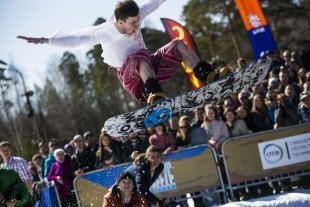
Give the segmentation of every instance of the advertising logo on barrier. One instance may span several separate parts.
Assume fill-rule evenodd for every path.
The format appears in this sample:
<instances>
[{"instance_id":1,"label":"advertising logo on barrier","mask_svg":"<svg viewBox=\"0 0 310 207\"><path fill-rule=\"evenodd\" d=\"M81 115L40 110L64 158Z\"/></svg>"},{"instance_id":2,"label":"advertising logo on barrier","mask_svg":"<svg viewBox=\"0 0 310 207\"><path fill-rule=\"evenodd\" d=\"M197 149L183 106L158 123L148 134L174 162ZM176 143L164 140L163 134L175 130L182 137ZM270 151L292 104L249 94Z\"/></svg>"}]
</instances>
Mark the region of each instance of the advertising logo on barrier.
<instances>
[{"instance_id":1,"label":"advertising logo on barrier","mask_svg":"<svg viewBox=\"0 0 310 207\"><path fill-rule=\"evenodd\" d=\"M151 192L155 193L159 193L173 190L177 188L174 175L172 174L171 169L172 171L172 166L171 162L164 162L164 169L163 171L157 180L153 184L151 188Z\"/></svg>"},{"instance_id":2,"label":"advertising logo on barrier","mask_svg":"<svg viewBox=\"0 0 310 207\"><path fill-rule=\"evenodd\" d=\"M262 164L264 170L279 167L298 163L308 161L310 161L310 132L305 134L297 135L280 139L264 142L258 144L259 152Z\"/></svg>"}]
</instances>

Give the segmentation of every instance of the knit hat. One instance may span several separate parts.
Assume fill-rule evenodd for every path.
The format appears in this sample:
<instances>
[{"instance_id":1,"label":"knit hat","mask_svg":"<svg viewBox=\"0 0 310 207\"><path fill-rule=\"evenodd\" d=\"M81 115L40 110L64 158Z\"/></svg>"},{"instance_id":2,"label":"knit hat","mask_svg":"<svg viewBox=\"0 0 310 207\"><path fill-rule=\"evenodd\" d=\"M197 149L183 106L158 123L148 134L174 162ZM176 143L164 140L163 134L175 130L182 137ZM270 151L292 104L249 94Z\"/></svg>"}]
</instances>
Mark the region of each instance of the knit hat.
<instances>
[{"instance_id":1,"label":"knit hat","mask_svg":"<svg viewBox=\"0 0 310 207\"><path fill-rule=\"evenodd\" d=\"M66 144L64 147L65 152L66 151L70 149L70 148L74 150L74 147L70 144Z\"/></svg>"},{"instance_id":2,"label":"knit hat","mask_svg":"<svg viewBox=\"0 0 310 207\"><path fill-rule=\"evenodd\" d=\"M117 179L117 184L119 184L122 180L127 179L131 179L134 183L135 181L132 175L128 172L124 172L122 173L121 173Z\"/></svg>"},{"instance_id":3,"label":"knit hat","mask_svg":"<svg viewBox=\"0 0 310 207\"><path fill-rule=\"evenodd\" d=\"M121 181L125 179L129 179L132 180L134 186L134 190L136 190L136 185L135 178L128 172L124 172L120 174L117 180L117 184L116 182L117 186Z\"/></svg>"},{"instance_id":4,"label":"knit hat","mask_svg":"<svg viewBox=\"0 0 310 207\"><path fill-rule=\"evenodd\" d=\"M310 92L302 92L300 95L300 99L302 102L305 98L309 98L310 96Z\"/></svg>"},{"instance_id":5,"label":"knit hat","mask_svg":"<svg viewBox=\"0 0 310 207\"><path fill-rule=\"evenodd\" d=\"M75 135L73 138L73 140L74 142L79 140L83 141L83 137L80 135Z\"/></svg>"}]
</instances>

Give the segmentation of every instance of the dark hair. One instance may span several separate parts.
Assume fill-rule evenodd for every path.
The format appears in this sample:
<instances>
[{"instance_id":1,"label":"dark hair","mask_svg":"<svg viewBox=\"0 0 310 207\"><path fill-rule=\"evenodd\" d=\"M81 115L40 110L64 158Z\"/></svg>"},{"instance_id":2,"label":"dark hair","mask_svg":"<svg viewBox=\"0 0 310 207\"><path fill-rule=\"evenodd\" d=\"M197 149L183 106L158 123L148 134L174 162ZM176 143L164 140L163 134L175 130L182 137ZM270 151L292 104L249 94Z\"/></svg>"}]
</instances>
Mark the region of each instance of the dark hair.
<instances>
[{"instance_id":1,"label":"dark hair","mask_svg":"<svg viewBox=\"0 0 310 207\"><path fill-rule=\"evenodd\" d=\"M53 138L49 140L48 144L52 143L56 143L54 144L58 145L58 140L55 138Z\"/></svg>"},{"instance_id":2,"label":"dark hair","mask_svg":"<svg viewBox=\"0 0 310 207\"><path fill-rule=\"evenodd\" d=\"M230 112L232 112L235 116L236 114L236 110L232 109L225 109L223 114L225 117L227 113Z\"/></svg>"},{"instance_id":3,"label":"dark hair","mask_svg":"<svg viewBox=\"0 0 310 207\"><path fill-rule=\"evenodd\" d=\"M99 148L96 153L97 159L101 161L101 159L102 161L105 155L104 154L108 152L104 149L104 147L102 143L103 138L106 137L108 138L110 142L109 145L111 148L113 145L113 140L111 136L105 131L102 131L99 137Z\"/></svg>"},{"instance_id":4,"label":"dark hair","mask_svg":"<svg viewBox=\"0 0 310 207\"><path fill-rule=\"evenodd\" d=\"M121 181L125 179L129 179L133 181L134 184L135 182L135 178L128 172L122 172L118 177L116 182L117 184L118 185Z\"/></svg>"},{"instance_id":5,"label":"dark hair","mask_svg":"<svg viewBox=\"0 0 310 207\"><path fill-rule=\"evenodd\" d=\"M180 123L179 121L179 128L176 134L176 141L179 141L190 144L191 142L191 136L190 138L191 130L191 126L189 122L185 121L181 121ZM181 125L187 128L187 130L184 134L181 130L180 127Z\"/></svg>"},{"instance_id":6,"label":"dark hair","mask_svg":"<svg viewBox=\"0 0 310 207\"><path fill-rule=\"evenodd\" d=\"M123 1L119 1L116 5L114 11L114 15L116 19L117 20L121 20L125 21L128 17L134 17L138 15L139 13L139 8L135 1L131 0L127 0Z\"/></svg>"}]
</instances>

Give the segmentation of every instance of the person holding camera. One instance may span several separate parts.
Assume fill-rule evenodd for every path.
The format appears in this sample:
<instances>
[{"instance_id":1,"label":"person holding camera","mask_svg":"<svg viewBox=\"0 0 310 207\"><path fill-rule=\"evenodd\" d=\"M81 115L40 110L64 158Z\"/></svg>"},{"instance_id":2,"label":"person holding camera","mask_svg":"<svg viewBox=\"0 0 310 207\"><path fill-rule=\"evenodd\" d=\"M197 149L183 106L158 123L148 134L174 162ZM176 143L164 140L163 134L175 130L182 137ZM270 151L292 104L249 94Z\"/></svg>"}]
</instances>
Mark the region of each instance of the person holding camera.
<instances>
[{"instance_id":1,"label":"person holding camera","mask_svg":"<svg viewBox=\"0 0 310 207\"><path fill-rule=\"evenodd\" d=\"M278 94L277 99L277 108L275 111L275 123L274 128L276 128L294 125L299 123L299 117L296 108L290 104L290 103L287 96L286 95L282 93L283 94Z\"/></svg>"}]
</instances>

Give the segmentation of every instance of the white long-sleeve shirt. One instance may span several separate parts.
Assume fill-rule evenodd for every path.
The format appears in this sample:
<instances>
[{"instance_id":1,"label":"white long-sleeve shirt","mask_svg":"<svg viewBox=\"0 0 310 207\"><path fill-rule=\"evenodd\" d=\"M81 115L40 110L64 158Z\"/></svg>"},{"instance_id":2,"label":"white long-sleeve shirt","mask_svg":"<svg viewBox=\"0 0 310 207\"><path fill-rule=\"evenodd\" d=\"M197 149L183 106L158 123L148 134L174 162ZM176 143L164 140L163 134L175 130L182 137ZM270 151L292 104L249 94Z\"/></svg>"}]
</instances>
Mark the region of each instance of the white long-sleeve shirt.
<instances>
[{"instance_id":1,"label":"white long-sleeve shirt","mask_svg":"<svg viewBox=\"0 0 310 207\"><path fill-rule=\"evenodd\" d=\"M57 32L50 37L49 38L49 44L56 46L66 47L70 47L89 46L97 44L101 44L103 51L101 56L102 56L107 64L116 68L120 68L129 56L139 50L139 49L146 48L142 35L141 30L141 23L144 18L149 14L158 8L165 0L147 0L140 5L139 6L139 12L140 18L139 23L139 27L133 35L122 34L118 31L114 23L115 21L114 14L110 19L110 20L97 26L93 26L85 29L81 31L72 33L66 33L61 31Z\"/></svg>"}]
</instances>

